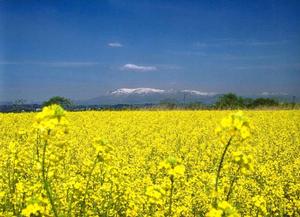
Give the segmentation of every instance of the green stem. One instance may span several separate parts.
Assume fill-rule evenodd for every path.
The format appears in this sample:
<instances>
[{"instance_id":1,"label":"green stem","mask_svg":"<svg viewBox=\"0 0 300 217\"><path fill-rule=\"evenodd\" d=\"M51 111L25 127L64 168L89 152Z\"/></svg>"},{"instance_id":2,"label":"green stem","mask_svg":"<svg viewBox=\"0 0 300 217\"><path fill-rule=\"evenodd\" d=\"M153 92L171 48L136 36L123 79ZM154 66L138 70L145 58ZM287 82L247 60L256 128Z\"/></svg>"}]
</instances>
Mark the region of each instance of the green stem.
<instances>
[{"instance_id":1,"label":"green stem","mask_svg":"<svg viewBox=\"0 0 300 217\"><path fill-rule=\"evenodd\" d=\"M223 166L223 162L225 157L226 151L227 153L228 148L231 143L232 138L231 136L227 143L221 157L218 168L217 173L215 185L215 192L218 192L218 184L220 177L220 173ZM215 199L214 205L216 206L217 204L217 196Z\"/></svg>"},{"instance_id":2,"label":"green stem","mask_svg":"<svg viewBox=\"0 0 300 217\"><path fill-rule=\"evenodd\" d=\"M90 182L92 174L95 168L98 161L98 159L99 153L98 153L93 163L93 165L89 173L87 183L86 183L84 196L81 209L80 212L82 216L85 216L86 198L88 191L89 182Z\"/></svg>"},{"instance_id":3,"label":"green stem","mask_svg":"<svg viewBox=\"0 0 300 217\"><path fill-rule=\"evenodd\" d=\"M172 209L173 197L174 183L174 178L173 174L170 178L171 184L170 194L169 205L169 210L168 214L169 212L168 216L172 216Z\"/></svg>"},{"instance_id":4,"label":"green stem","mask_svg":"<svg viewBox=\"0 0 300 217\"><path fill-rule=\"evenodd\" d=\"M226 201L228 201L233 190L234 184L237 180L238 178L238 174L241 168L241 166L239 166L232 180L231 181L229 190L226 197Z\"/></svg>"},{"instance_id":5,"label":"green stem","mask_svg":"<svg viewBox=\"0 0 300 217\"><path fill-rule=\"evenodd\" d=\"M45 191L46 189L47 196L50 202L53 213L55 217L58 217L58 214L56 209L55 206L51 192L50 187L50 185L46 177L45 164L45 160L47 145L47 139L44 144L43 150L42 163L42 178Z\"/></svg>"}]
</instances>

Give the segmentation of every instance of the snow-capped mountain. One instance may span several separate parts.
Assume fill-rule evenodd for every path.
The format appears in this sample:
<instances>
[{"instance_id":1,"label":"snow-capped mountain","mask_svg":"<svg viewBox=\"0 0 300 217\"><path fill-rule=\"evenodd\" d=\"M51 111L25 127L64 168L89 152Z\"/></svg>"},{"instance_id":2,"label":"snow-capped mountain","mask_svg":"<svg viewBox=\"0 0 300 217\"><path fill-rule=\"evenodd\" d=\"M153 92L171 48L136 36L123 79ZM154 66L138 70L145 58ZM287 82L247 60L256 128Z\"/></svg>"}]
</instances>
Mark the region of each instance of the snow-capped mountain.
<instances>
[{"instance_id":1,"label":"snow-capped mountain","mask_svg":"<svg viewBox=\"0 0 300 217\"><path fill-rule=\"evenodd\" d=\"M201 102L205 104L210 104L215 103L222 94L217 93L213 92L207 92L199 90L191 89L176 90L172 89L162 89L146 87L130 88L121 88L110 91L98 97L83 101L77 103L80 104L97 104L104 105L127 104L144 104L149 103L156 104L167 101L175 102L180 103ZM264 97L268 97L276 99L285 102L289 102L292 100L294 100L291 95L283 93L264 92L259 94L243 95L243 97L254 98Z\"/></svg>"},{"instance_id":2,"label":"snow-capped mountain","mask_svg":"<svg viewBox=\"0 0 300 217\"><path fill-rule=\"evenodd\" d=\"M210 92L203 92L196 90L183 90L180 92L186 93L198 95L205 96L211 96L216 95L216 93Z\"/></svg>"},{"instance_id":3,"label":"snow-capped mountain","mask_svg":"<svg viewBox=\"0 0 300 217\"><path fill-rule=\"evenodd\" d=\"M189 89L181 90L172 90L174 89L167 90L151 88L144 87L142 88L123 88L117 89L113 91L109 92L109 94L116 95L122 95L141 94L167 94L184 93L194 95L209 96L216 95L216 93L210 92L206 92L195 90L187 90Z\"/></svg>"},{"instance_id":4,"label":"snow-capped mountain","mask_svg":"<svg viewBox=\"0 0 300 217\"><path fill-rule=\"evenodd\" d=\"M119 95L136 94L147 94L160 93L164 93L165 91L166 90L151 88L122 88L115 90L109 93L112 95Z\"/></svg>"},{"instance_id":5,"label":"snow-capped mountain","mask_svg":"<svg viewBox=\"0 0 300 217\"><path fill-rule=\"evenodd\" d=\"M288 96L288 94L283 92L262 92L261 95L264 96Z\"/></svg>"},{"instance_id":6,"label":"snow-capped mountain","mask_svg":"<svg viewBox=\"0 0 300 217\"><path fill-rule=\"evenodd\" d=\"M199 101L204 102L211 102L215 99L217 95L215 93L199 91L200 90L177 90L169 89L167 90L154 88L144 87L140 87L138 88L121 88L108 92L105 94L96 98L85 101L84 104L133 104L154 103L158 103L165 100L170 100L178 102L178 103Z\"/></svg>"}]
</instances>

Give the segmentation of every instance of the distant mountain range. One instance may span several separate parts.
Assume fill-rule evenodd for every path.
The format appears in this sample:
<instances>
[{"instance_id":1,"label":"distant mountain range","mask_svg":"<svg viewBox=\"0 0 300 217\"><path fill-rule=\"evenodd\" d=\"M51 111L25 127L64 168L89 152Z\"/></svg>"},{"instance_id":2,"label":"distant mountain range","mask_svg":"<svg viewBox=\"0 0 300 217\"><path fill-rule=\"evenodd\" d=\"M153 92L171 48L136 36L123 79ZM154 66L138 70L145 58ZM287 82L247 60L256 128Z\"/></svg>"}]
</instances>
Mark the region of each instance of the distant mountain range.
<instances>
[{"instance_id":1,"label":"distant mountain range","mask_svg":"<svg viewBox=\"0 0 300 217\"><path fill-rule=\"evenodd\" d=\"M109 92L105 94L95 98L87 100L79 101L76 103L81 104L137 104L152 103L156 104L162 101L175 102L179 103L182 102L192 102L199 101L204 102L204 101L208 103L213 101L219 94L213 93L202 92L195 90L167 90L151 88L121 88Z\"/></svg>"},{"instance_id":2,"label":"distant mountain range","mask_svg":"<svg viewBox=\"0 0 300 217\"><path fill-rule=\"evenodd\" d=\"M156 104L164 101L171 102L184 103L197 102L201 102L205 104L210 104L216 102L219 97L224 94L212 92L205 92L197 90L187 90L189 89L181 90L175 90L171 89L169 90L150 88L122 88L111 91L98 97L86 100L77 101L76 104L84 104L88 105L95 104L139 104L152 103ZM275 98L282 101L286 101L291 102L293 97L284 93L269 93L265 92L260 94L255 95L243 96L253 98L262 97L266 97Z\"/></svg>"},{"instance_id":3,"label":"distant mountain range","mask_svg":"<svg viewBox=\"0 0 300 217\"><path fill-rule=\"evenodd\" d=\"M110 91L95 98L88 99L84 100L74 100L74 104L87 105L105 105L128 104L144 104L148 103L155 104L159 103L163 101L168 102L184 103L197 102L201 102L207 104L215 103L217 100L224 93L205 92L197 90L188 90L190 89L178 90L170 89L168 90L152 88L144 87L139 88L122 88ZM294 96L284 93L264 92L260 94L247 95L243 95L243 97L256 98L260 97L269 98L274 98L280 101L285 102L292 102ZM0 105L6 105L13 104L13 102L10 102L0 102ZM296 97L296 102L300 102L300 97ZM39 104L42 102L37 102L35 103Z\"/></svg>"}]
</instances>

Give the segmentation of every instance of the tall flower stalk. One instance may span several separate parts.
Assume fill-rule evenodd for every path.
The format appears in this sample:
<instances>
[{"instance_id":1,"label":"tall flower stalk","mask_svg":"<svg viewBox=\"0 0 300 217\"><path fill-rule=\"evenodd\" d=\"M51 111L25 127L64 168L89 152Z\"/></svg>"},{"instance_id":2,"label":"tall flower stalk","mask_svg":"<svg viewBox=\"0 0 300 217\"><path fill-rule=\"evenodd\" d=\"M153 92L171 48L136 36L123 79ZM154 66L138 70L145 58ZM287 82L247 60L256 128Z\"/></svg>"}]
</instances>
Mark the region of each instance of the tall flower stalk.
<instances>
[{"instance_id":1,"label":"tall flower stalk","mask_svg":"<svg viewBox=\"0 0 300 217\"><path fill-rule=\"evenodd\" d=\"M216 178L215 185L215 192L218 192L218 185L220 177L221 170L223 166L223 164L225 157L227 151L231 143L232 137L228 140L228 141L224 149L221 157L220 160L218 167ZM215 206L217 202L217 196L215 200Z\"/></svg>"},{"instance_id":2,"label":"tall flower stalk","mask_svg":"<svg viewBox=\"0 0 300 217\"><path fill-rule=\"evenodd\" d=\"M55 217L58 217L58 213L56 208L54 202L51 189L51 186L46 175L46 164L45 166L46 152L48 143L47 140L44 143L43 149L42 160L42 179L43 185L47 195L49 201L51 205L52 211Z\"/></svg>"},{"instance_id":3,"label":"tall flower stalk","mask_svg":"<svg viewBox=\"0 0 300 217\"><path fill-rule=\"evenodd\" d=\"M41 165L42 179L41 179L43 187L46 192L47 197L50 203L52 212L55 217L59 216L57 209L54 202L52 190L51 185L48 179L48 172L46 164L46 157L47 149L49 145L50 139L54 133L60 130L65 131L67 123L68 123L65 117L65 112L61 106L57 105L51 105L43 108L42 112L37 115L36 118L35 128L36 128L38 136L38 144L42 144L42 159Z\"/></svg>"},{"instance_id":4,"label":"tall flower stalk","mask_svg":"<svg viewBox=\"0 0 300 217\"><path fill-rule=\"evenodd\" d=\"M250 136L249 123L247 119L243 116L242 112L237 112L237 113L229 115L229 116L225 118L221 121L221 126L217 127L216 131L219 135L223 142L227 137L227 141L219 162L216 174L216 177L214 189L216 194L217 194L215 198L214 197L213 206L216 208L218 205L218 190L219 182L221 175L221 170L222 170L225 159L226 154L228 151L229 147L232 143L234 138L236 142L240 143L244 140ZM226 198L227 198L228 201L230 195L232 191L233 186L236 179L237 174L235 174L235 178L232 180L228 194Z\"/></svg>"}]
</instances>

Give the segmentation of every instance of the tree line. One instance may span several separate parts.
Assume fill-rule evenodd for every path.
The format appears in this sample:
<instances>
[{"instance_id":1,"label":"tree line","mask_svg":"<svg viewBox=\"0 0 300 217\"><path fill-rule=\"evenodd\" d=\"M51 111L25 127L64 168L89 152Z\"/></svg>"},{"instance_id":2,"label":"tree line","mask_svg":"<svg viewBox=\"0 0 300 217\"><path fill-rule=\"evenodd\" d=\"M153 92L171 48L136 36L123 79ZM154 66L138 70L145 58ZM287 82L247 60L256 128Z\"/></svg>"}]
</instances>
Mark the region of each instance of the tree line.
<instances>
[{"instance_id":1,"label":"tree line","mask_svg":"<svg viewBox=\"0 0 300 217\"><path fill-rule=\"evenodd\" d=\"M245 98L237 95L233 93L228 93L221 96L217 99L215 103L209 104L204 104L201 102L179 103L174 100L164 100L160 102L160 107L170 109L176 109L180 108L191 109L244 109L270 108L288 108L286 109L293 108L299 108L299 105L294 102L286 103L280 102L276 99L259 97L261 98Z\"/></svg>"},{"instance_id":2,"label":"tree line","mask_svg":"<svg viewBox=\"0 0 300 217\"><path fill-rule=\"evenodd\" d=\"M73 103L70 99L63 97L59 96L55 96L46 101L41 104L26 104L25 102L18 100L14 103L10 105L0 105L0 112L22 112L39 111L42 107L47 106L53 104L58 104L67 110L77 111L88 110L134 110L147 109L145 110L176 109L201 110L206 109L252 109L267 108L298 109L300 108L300 104L295 102L295 101L287 103L280 102L276 99L270 98L245 98L237 95L233 93L228 93L220 96L215 102L216 103L207 104L200 102L193 102L187 103L179 102L173 99L166 99L159 102L155 104L151 103L141 104L128 104L106 105L101 105L100 102L96 105L78 105Z\"/></svg>"},{"instance_id":3,"label":"tree line","mask_svg":"<svg viewBox=\"0 0 300 217\"><path fill-rule=\"evenodd\" d=\"M215 105L216 108L223 109L230 109L245 108L252 109L250 108L267 107L276 107L280 106L280 104L278 100L270 98L254 98L256 99L249 98L245 98L235 95L237 94L231 93L227 93L229 94L225 94L220 97L219 98Z\"/></svg>"}]
</instances>

